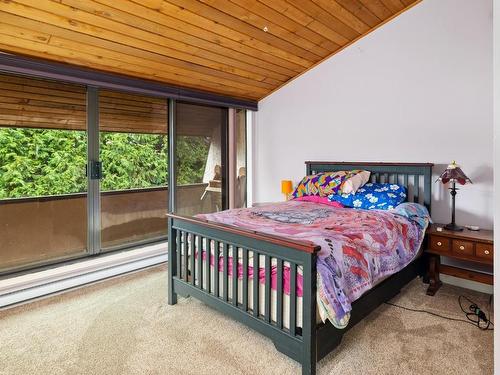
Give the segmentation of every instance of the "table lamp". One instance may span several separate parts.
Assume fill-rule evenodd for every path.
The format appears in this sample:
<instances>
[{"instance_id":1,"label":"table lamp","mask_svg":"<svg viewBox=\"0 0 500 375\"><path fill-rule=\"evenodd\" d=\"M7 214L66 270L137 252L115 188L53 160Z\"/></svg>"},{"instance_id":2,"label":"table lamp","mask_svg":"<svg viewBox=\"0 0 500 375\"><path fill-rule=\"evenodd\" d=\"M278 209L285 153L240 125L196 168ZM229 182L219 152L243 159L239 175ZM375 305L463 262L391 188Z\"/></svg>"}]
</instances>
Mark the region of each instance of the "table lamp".
<instances>
[{"instance_id":1,"label":"table lamp","mask_svg":"<svg viewBox=\"0 0 500 375\"><path fill-rule=\"evenodd\" d=\"M285 200L286 202L289 198L289 195L292 193L293 189L292 181L288 180L282 180L281 183L281 191L285 196Z\"/></svg>"},{"instance_id":2,"label":"table lamp","mask_svg":"<svg viewBox=\"0 0 500 375\"><path fill-rule=\"evenodd\" d=\"M455 197L457 193L456 182L464 186L467 182L472 183L472 181L468 178L454 160L440 176L437 181L441 181L444 185L451 181L450 193L452 197L452 212L451 223L447 224L444 228L448 230L455 231L462 231L464 227L457 226L455 222Z\"/></svg>"}]
</instances>

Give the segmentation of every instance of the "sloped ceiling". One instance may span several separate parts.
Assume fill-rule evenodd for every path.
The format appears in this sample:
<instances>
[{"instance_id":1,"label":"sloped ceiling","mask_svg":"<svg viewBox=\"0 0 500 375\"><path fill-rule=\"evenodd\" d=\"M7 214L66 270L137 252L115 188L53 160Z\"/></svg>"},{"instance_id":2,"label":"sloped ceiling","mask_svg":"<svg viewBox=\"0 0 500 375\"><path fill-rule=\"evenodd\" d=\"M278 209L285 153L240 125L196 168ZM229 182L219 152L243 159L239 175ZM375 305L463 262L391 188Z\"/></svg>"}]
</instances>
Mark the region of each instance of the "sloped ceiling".
<instances>
[{"instance_id":1,"label":"sloped ceiling","mask_svg":"<svg viewBox=\"0 0 500 375\"><path fill-rule=\"evenodd\" d=\"M421 0L174 0L0 0L0 51L44 58L126 75L140 77L243 99L260 100L287 82L412 6Z\"/></svg>"}]
</instances>

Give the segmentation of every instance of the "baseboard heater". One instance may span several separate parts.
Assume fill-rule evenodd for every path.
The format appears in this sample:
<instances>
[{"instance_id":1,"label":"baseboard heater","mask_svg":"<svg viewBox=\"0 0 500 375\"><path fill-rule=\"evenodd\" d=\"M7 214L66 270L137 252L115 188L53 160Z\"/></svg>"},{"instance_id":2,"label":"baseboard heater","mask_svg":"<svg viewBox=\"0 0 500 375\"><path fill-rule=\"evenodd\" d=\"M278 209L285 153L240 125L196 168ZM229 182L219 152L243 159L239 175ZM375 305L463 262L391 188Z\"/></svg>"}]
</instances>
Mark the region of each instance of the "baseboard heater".
<instances>
[{"instance_id":1,"label":"baseboard heater","mask_svg":"<svg viewBox=\"0 0 500 375\"><path fill-rule=\"evenodd\" d=\"M167 243L161 243L127 251L120 252L59 266L6 279L0 281L0 308L9 307L35 299L115 276L166 262L167 258Z\"/></svg>"}]
</instances>

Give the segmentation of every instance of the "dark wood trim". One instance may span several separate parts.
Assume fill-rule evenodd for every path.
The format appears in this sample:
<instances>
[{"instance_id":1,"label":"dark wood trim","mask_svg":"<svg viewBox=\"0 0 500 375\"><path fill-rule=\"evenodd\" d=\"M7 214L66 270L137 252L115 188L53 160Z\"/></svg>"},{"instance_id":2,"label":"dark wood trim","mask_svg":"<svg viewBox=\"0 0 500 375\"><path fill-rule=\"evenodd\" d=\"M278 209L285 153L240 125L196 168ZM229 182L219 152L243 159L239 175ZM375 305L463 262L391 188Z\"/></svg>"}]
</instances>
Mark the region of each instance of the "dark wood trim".
<instances>
[{"instance_id":1,"label":"dark wood trim","mask_svg":"<svg viewBox=\"0 0 500 375\"><path fill-rule=\"evenodd\" d=\"M136 78L123 75L85 68L58 62L12 54L0 53L0 72L25 75L68 82L95 87L166 98L226 107L247 109L257 111L259 106L256 101L243 100L203 91L184 88L145 79Z\"/></svg>"},{"instance_id":2,"label":"dark wood trim","mask_svg":"<svg viewBox=\"0 0 500 375\"><path fill-rule=\"evenodd\" d=\"M455 252L450 251L448 252L441 252L429 249L425 251L430 254L435 255L442 256L450 258L457 259L464 261L480 264L492 265L493 264L493 260L491 260L491 261L476 257L475 255L464 255L458 254Z\"/></svg>"},{"instance_id":3,"label":"dark wood trim","mask_svg":"<svg viewBox=\"0 0 500 375\"><path fill-rule=\"evenodd\" d=\"M447 275L465 279L491 285L493 285L493 275L465 269L447 265L440 265L440 272Z\"/></svg>"},{"instance_id":4,"label":"dark wood trim","mask_svg":"<svg viewBox=\"0 0 500 375\"><path fill-rule=\"evenodd\" d=\"M169 213L167 217L174 219L179 220L193 224L200 225L211 229L215 229L246 237L271 243L308 253L315 253L319 251L321 247L309 241L299 241L287 239L283 237L277 236L256 231L238 228L230 225L217 223L202 219Z\"/></svg>"},{"instance_id":5,"label":"dark wood trim","mask_svg":"<svg viewBox=\"0 0 500 375\"><path fill-rule=\"evenodd\" d=\"M429 286L426 292L427 295L434 296L439 289L442 285L439 275L441 266L440 261L440 256L433 254L429 254L428 259L429 264L428 269L427 277L428 275Z\"/></svg>"},{"instance_id":6,"label":"dark wood trim","mask_svg":"<svg viewBox=\"0 0 500 375\"><path fill-rule=\"evenodd\" d=\"M452 239L460 239L468 241L480 242L482 243L493 244L493 231L491 230L482 229L478 231L472 231L465 228L463 231L451 231L443 229L442 231L437 231L437 227L443 228L445 224L431 224L427 230L427 234L444 237Z\"/></svg>"},{"instance_id":7,"label":"dark wood trim","mask_svg":"<svg viewBox=\"0 0 500 375\"><path fill-rule=\"evenodd\" d=\"M353 164L361 166L363 165L370 166L405 166L426 167L431 167L435 165L432 163L420 163L386 162L359 162L355 161L351 162L341 161L342 162L328 161L306 161L305 164L307 165L311 164L338 165L353 165Z\"/></svg>"}]
</instances>

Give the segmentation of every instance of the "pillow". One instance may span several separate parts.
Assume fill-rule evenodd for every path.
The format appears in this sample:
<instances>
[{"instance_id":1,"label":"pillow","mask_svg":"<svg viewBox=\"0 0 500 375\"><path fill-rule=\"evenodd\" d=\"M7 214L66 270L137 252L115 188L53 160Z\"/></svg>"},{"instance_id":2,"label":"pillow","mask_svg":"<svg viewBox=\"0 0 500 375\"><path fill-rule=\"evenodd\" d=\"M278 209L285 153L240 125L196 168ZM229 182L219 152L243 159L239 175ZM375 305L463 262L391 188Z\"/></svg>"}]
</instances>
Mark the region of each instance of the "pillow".
<instances>
[{"instance_id":1,"label":"pillow","mask_svg":"<svg viewBox=\"0 0 500 375\"><path fill-rule=\"evenodd\" d=\"M341 203L329 200L328 197L314 196L304 196L293 199L293 200L300 201L312 202L321 204L325 204L331 206L339 208L342 208L343 206Z\"/></svg>"},{"instance_id":2,"label":"pillow","mask_svg":"<svg viewBox=\"0 0 500 375\"><path fill-rule=\"evenodd\" d=\"M426 207L422 205L417 203L406 202L398 205L392 212L397 215L403 216L416 223L424 230L430 222L432 223L429 213Z\"/></svg>"},{"instance_id":3,"label":"pillow","mask_svg":"<svg viewBox=\"0 0 500 375\"><path fill-rule=\"evenodd\" d=\"M349 171L344 182L342 184L341 188L341 192L344 194L356 193L359 188L363 186L369 181L370 175L370 171L362 170L353 170Z\"/></svg>"},{"instance_id":4,"label":"pillow","mask_svg":"<svg viewBox=\"0 0 500 375\"><path fill-rule=\"evenodd\" d=\"M321 173L321 176L319 176L318 181L319 192L321 197L327 197L331 194L335 194L340 190L343 183L347 175L346 171L338 171L336 172L327 172Z\"/></svg>"},{"instance_id":5,"label":"pillow","mask_svg":"<svg viewBox=\"0 0 500 375\"><path fill-rule=\"evenodd\" d=\"M341 185L345 178L346 172L342 171L337 172L324 172L313 175L305 176L297 186L292 194L295 199L303 196L319 196L326 197L331 194L334 194L340 190Z\"/></svg>"},{"instance_id":6,"label":"pillow","mask_svg":"<svg viewBox=\"0 0 500 375\"><path fill-rule=\"evenodd\" d=\"M392 209L401 203L405 201L407 195L405 187L396 184L382 183L367 183L354 194L332 194L328 197L330 201L336 201L347 207L366 209L380 209L385 210Z\"/></svg>"},{"instance_id":7,"label":"pillow","mask_svg":"<svg viewBox=\"0 0 500 375\"><path fill-rule=\"evenodd\" d=\"M313 175L305 176L296 187L292 195L295 198L306 196L319 195L319 187L317 183L318 177L319 179L319 174Z\"/></svg>"}]
</instances>

